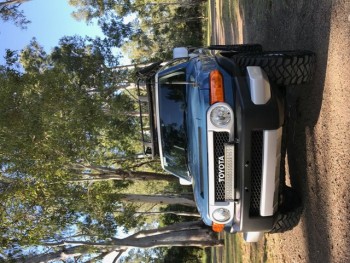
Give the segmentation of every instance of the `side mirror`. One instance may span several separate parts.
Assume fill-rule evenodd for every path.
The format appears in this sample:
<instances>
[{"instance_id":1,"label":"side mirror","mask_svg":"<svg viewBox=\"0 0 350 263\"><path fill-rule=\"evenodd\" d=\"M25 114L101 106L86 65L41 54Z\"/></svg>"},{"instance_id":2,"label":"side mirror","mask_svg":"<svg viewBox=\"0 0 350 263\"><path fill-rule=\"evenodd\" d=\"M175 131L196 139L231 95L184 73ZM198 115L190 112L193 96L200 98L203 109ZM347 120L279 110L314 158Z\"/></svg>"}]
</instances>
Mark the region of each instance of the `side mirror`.
<instances>
[{"instance_id":1,"label":"side mirror","mask_svg":"<svg viewBox=\"0 0 350 263\"><path fill-rule=\"evenodd\" d=\"M189 56L189 54L187 48L183 47L177 47L173 49L173 57L174 59L181 58L185 58Z\"/></svg>"},{"instance_id":2,"label":"side mirror","mask_svg":"<svg viewBox=\"0 0 350 263\"><path fill-rule=\"evenodd\" d=\"M181 185L192 185L192 182L182 178L179 178L179 181Z\"/></svg>"}]
</instances>

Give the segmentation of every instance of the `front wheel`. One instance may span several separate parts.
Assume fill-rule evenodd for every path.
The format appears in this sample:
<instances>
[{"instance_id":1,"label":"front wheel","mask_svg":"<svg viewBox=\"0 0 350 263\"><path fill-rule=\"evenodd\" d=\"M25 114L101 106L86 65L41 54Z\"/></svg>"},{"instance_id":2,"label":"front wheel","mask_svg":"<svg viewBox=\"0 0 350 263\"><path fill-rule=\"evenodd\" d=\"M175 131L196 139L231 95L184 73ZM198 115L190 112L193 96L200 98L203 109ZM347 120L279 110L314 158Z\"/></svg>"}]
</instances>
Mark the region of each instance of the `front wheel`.
<instances>
[{"instance_id":1,"label":"front wheel","mask_svg":"<svg viewBox=\"0 0 350 263\"><path fill-rule=\"evenodd\" d=\"M285 186L283 190L281 203L279 207L279 210L276 215L273 228L268 232L273 233L282 233L289 230L293 229L299 223L301 215L303 211L303 208L301 200L297 194L292 188Z\"/></svg>"},{"instance_id":2,"label":"front wheel","mask_svg":"<svg viewBox=\"0 0 350 263\"><path fill-rule=\"evenodd\" d=\"M266 73L270 80L278 85L296 85L310 82L312 78L315 62L315 54L310 51L273 51L271 52L258 52L240 53L232 56L231 58L241 67L254 66L260 66Z\"/></svg>"}]
</instances>

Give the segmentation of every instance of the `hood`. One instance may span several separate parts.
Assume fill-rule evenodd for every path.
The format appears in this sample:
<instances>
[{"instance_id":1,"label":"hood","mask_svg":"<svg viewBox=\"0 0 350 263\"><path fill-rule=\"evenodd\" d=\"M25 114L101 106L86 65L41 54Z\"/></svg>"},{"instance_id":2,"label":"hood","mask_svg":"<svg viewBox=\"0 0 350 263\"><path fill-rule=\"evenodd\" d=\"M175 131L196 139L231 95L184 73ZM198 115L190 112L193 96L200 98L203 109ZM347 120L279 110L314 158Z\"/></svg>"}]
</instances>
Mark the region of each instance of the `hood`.
<instances>
[{"instance_id":1,"label":"hood","mask_svg":"<svg viewBox=\"0 0 350 263\"><path fill-rule=\"evenodd\" d=\"M208 181L208 157L207 140L206 113L209 106L209 90L207 89L191 88L189 95L187 118L187 124L188 134L190 134L190 138L188 138L188 148L189 166L190 172L193 178L193 187L194 197L199 211L203 220L207 225L211 225L212 223L208 215L208 188L209 190Z\"/></svg>"}]
</instances>

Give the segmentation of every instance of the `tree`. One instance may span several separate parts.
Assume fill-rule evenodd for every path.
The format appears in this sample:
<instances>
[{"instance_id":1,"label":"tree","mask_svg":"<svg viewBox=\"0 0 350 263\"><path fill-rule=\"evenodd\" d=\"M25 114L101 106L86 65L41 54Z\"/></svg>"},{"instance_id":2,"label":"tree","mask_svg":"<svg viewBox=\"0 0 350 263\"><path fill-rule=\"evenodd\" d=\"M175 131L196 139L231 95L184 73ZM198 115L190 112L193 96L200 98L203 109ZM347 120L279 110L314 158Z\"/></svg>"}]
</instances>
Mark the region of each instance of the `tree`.
<instances>
[{"instance_id":1,"label":"tree","mask_svg":"<svg viewBox=\"0 0 350 263\"><path fill-rule=\"evenodd\" d=\"M0 19L4 21L5 22L10 21L12 20L16 26L21 27L19 28L25 29L27 25L30 21L26 19L25 15L24 15L23 11L19 10L19 7L25 2L30 1L28 0L5 0L0 2Z\"/></svg>"},{"instance_id":2,"label":"tree","mask_svg":"<svg viewBox=\"0 0 350 263\"><path fill-rule=\"evenodd\" d=\"M170 58L171 49L176 46L197 46L202 44L201 21L206 18L202 16L201 1L191 1L185 0L171 1L151 0L153 1L141 0L131 1L127 0L109 1L87 0L70 0L70 4L76 7L77 11L73 14L77 19L89 22L96 19L106 35L109 43L113 43L115 47L122 47L124 52L136 63L151 62ZM133 21L129 21L132 16L136 17Z\"/></svg>"},{"instance_id":3,"label":"tree","mask_svg":"<svg viewBox=\"0 0 350 263\"><path fill-rule=\"evenodd\" d=\"M183 195L185 194L177 195L167 195L163 194L157 195L153 195L131 194L125 194L121 197L123 201L134 202L146 203L165 204L181 204L187 206L196 207L195 203L193 199L193 195Z\"/></svg>"},{"instance_id":4,"label":"tree","mask_svg":"<svg viewBox=\"0 0 350 263\"><path fill-rule=\"evenodd\" d=\"M135 12L137 15L137 21L134 22L134 26L139 29L133 31L136 33L131 36L131 41L125 44L123 48L124 51L129 50L129 56L133 58L135 62L144 62L146 58L151 58L155 61L169 59L173 48L177 46L202 46L201 20L204 18L202 17L200 5L197 3L190 5L171 4L167 5L163 4L142 6L135 5ZM154 1L160 3L162 2Z\"/></svg>"},{"instance_id":5,"label":"tree","mask_svg":"<svg viewBox=\"0 0 350 263\"><path fill-rule=\"evenodd\" d=\"M124 94L104 91L112 88L115 73L111 71L105 63L104 50L90 42L85 42L78 38L65 38L52 54L46 54L38 43L34 40L21 52L20 60L25 72L18 71L12 65L18 62L14 52L8 55L7 65L0 66L0 82L2 89L0 93L0 109L2 113L0 117L0 160L1 168L0 175L1 189L0 204L5 208L0 210L2 240L2 248L12 244L32 245L50 236L64 233L71 225L75 224L92 229L101 237L115 230L116 220L109 211L117 210L120 206L117 194L111 195L115 189L124 189L129 182L102 182L91 185L87 183L68 183L72 180L81 179L88 173L85 169L79 173L73 168L78 165L108 167L112 166L115 170L123 171L122 165L114 161L120 156L125 156L139 151L134 142L138 135L136 130L137 124L134 118L126 117L125 111L134 110L134 102Z\"/></svg>"},{"instance_id":6,"label":"tree","mask_svg":"<svg viewBox=\"0 0 350 263\"><path fill-rule=\"evenodd\" d=\"M99 24L104 34L108 39L109 45L113 46L114 47L121 47L133 32L133 28L131 23L125 23L122 18L114 15L109 14L104 16L99 20Z\"/></svg>"},{"instance_id":7,"label":"tree","mask_svg":"<svg viewBox=\"0 0 350 263\"><path fill-rule=\"evenodd\" d=\"M36 174L41 175L46 167L52 170L58 169L81 160L86 160L90 163L100 164L111 155L116 156L118 152L134 154L136 149L134 141L138 136L135 127L138 125L134 117L124 114L129 111L134 111L134 102L127 96L122 93L115 93L116 89L113 84L117 74L104 65L104 56L99 49L92 45L87 45L79 38L63 39L60 47L55 48L53 54L47 55L35 40L21 53L21 62L26 73L21 73L11 69L2 68L0 81L4 91L0 94L2 115L0 119L2 139L2 156L1 162L5 163L11 160L11 166L7 166L7 172L18 171L25 173L34 173L33 167L37 167ZM20 148L22 153L17 154Z\"/></svg>"},{"instance_id":8,"label":"tree","mask_svg":"<svg viewBox=\"0 0 350 263\"><path fill-rule=\"evenodd\" d=\"M89 182L89 183L109 180L130 181L140 181L161 180L171 182L179 181L177 178L169 174L136 170L126 169L117 169L109 167L89 166L79 164L75 164L72 170L72 174L76 174L76 179L69 180L72 182ZM149 161L145 163L150 163L154 161ZM141 166L135 165L139 168ZM136 168L135 167L128 167L130 168Z\"/></svg>"},{"instance_id":9,"label":"tree","mask_svg":"<svg viewBox=\"0 0 350 263\"><path fill-rule=\"evenodd\" d=\"M124 17L133 13L138 12L141 10L145 10L146 12L150 9L155 8L162 8L172 6L179 7L190 8L195 5L199 5L204 0L190 0L166 1L150 0L152 1L138 0L134 1L126 0L109 0L105 1L91 0L69 0L69 4L77 8L77 10L72 15L78 20L84 20L88 22L95 18L99 18L111 11L115 11L118 16Z\"/></svg>"},{"instance_id":10,"label":"tree","mask_svg":"<svg viewBox=\"0 0 350 263\"><path fill-rule=\"evenodd\" d=\"M120 239L112 237L105 241L94 242L88 241L76 241L64 240L57 242L41 244L51 248L50 252L45 253L33 256L26 259L19 259L18 262L34 263L35 262L46 262L50 260L60 260L70 258L78 257L85 254L94 254L96 260L114 251L124 251L130 247L151 248L173 246L191 246L196 247L219 246L223 245L222 241L218 240L211 230L201 222L198 221L194 222L190 222L180 223L158 229L144 230L138 232L123 239Z\"/></svg>"},{"instance_id":11,"label":"tree","mask_svg":"<svg viewBox=\"0 0 350 263\"><path fill-rule=\"evenodd\" d=\"M71 15L78 20L84 20L88 22L89 22L94 18L99 18L101 17L107 12L114 9L114 7L119 6L123 9L128 9L129 4L130 6L129 0L107 0L103 1L95 0L69 0L69 4L77 8L77 11L76 11Z\"/></svg>"}]
</instances>

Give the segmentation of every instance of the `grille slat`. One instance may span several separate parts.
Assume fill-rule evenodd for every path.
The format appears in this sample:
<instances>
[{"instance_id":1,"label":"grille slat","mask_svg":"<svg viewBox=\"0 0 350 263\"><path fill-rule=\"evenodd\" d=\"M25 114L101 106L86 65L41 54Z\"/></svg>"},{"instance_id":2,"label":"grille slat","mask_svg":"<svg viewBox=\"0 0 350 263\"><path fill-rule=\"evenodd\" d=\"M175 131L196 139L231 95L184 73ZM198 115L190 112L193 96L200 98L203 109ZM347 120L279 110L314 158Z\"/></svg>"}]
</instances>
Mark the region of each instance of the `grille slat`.
<instances>
[{"instance_id":1,"label":"grille slat","mask_svg":"<svg viewBox=\"0 0 350 263\"><path fill-rule=\"evenodd\" d=\"M225 201L225 182L223 179L220 183L219 176L219 158L224 158L225 152L225 144L229 142L229 133L227 132L214 132L213 136L214 142L214 163L215 185L215 201L217 202L221 202Z\"/></svg>"},{"instance_id":2,"label":"grille slat","mask_svg":"<svg viewBox=\"0 0 350 263\"><path fill-rule=\"evenodd\" d=\"M262 170L263 148L263 131L253 131L251 135L251 191L250 208L249 212L250 216L260 216L260 204L261 190Z\"/></svg>"}]
</instances>

